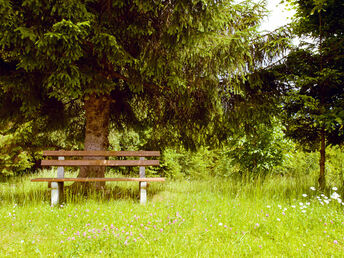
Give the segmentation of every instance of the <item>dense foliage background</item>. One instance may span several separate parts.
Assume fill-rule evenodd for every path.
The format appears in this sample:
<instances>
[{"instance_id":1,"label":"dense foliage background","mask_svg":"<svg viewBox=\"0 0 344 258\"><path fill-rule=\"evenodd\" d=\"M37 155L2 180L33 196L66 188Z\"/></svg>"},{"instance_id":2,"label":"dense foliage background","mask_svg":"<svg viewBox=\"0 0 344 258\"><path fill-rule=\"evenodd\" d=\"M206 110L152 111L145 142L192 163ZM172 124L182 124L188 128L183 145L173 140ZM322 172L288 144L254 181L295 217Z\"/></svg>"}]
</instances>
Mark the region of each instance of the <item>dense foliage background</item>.
<instances>
[{"instance_id":1,"label":"dense foliage background","mask_svg":"<svg viewBox=\"0 0 344 258\"><path fill-rule=\"evenodd\" d=\"M271 174L286 176L314 173L320 169L319 185L323 187L334 178L343 182L343 166L344 76L343 5L338 1L287 1L297 11L292 23L271 33L259 32L259 25L266 12L263 5L247 1L236 3L229 1L178 1L174 4L156 0L154 5L144 1L73 1L69 3L49 1L12 1L0 0L0 176L12 176L35 172L39 167L42 149L84 149L87 144L87 121L90 117L86 105L95 98L103 98L108 104L109 124L103 147L113 150L162 150L162 166L157 170L152 169L149 173L157 173L173 178L238 177L258 178ZM300 38L299 46L290 45L290 39L296 36ZM122 169L121 173L131 173L129 169Z\"/></svg>"}]
</instances>

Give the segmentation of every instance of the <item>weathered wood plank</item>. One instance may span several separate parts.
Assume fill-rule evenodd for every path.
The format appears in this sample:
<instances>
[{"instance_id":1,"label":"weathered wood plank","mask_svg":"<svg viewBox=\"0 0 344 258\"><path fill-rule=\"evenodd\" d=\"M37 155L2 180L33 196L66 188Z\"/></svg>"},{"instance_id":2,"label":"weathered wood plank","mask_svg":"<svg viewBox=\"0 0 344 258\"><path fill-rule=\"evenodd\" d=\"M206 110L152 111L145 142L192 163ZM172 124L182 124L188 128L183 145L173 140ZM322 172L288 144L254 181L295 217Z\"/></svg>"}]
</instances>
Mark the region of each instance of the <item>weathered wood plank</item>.
<instances>
[{"instance_id":1,"label":"weathered wood plank","mask_svg":"<svg viewBox=\"0 0 344 258\"><path fill-rule=\"evenodd\" d=\"M42 160L41 163L42 166L159 166L159 160Z\"/></svg>"},{"instance_id":2,"label":"weathered wood plank","mask_svg":"<svg viewBox=\"0 0 344 258\"><path fill-rule=\"evenodd\" d=\"M102 156L107 157L111 156L118 157L151 157L160 156L160 151L64 151L66 150L52 151L47 150L43 151L43 156L65 156L86 157L97 157Z\"/></svg>"},{"instance_id":3,"label":"weathered wood plank","mask_svg":"<svg viewBox=\"0 0 344 258\"><path fill-rule=\"evenodd\" d=\"M128 181L145 182L149 181L150 182L161 182L165 181L165 178L35 178L30 180L32 181L30 182L70 182L68 181L75 182L97 182L116 181Z\"/></svg>"}]
</instances>

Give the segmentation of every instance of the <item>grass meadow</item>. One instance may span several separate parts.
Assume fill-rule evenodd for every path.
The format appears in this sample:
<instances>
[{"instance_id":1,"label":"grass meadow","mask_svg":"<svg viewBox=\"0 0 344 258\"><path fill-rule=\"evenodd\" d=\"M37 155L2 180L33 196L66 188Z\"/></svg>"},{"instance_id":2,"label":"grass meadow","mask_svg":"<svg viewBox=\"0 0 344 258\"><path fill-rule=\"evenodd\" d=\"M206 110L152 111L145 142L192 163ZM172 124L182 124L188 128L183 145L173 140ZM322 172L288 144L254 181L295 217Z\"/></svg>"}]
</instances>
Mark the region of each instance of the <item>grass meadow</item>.
<instances>
[{"instance_id":1,"label":"grass meadow","mask_svg":"<svg viewBox=\"0 0 344 258\"><path fill-rule=\"evenodd\" d=\"M233 257L252 256L263 257L272 256L305 257L344 256L344 207L341 203L341 190L331 187L324 194L313 188L316 179L310 175L296 178L271 176L261 180L234 180L219 178L196 180L168 180L164 183L151 183L148 190L148 205L140 205L138 199L138 183L128 182L108 183L105 191L96 193L89 196L73 195L66 190L66 203L60 207L50 207L50 194L46 183L30 183L32 177L53 177L52 171L44 171L39 174L19 177L0 182L0 257L103 257Z\"/></svg>"}]
</instances>

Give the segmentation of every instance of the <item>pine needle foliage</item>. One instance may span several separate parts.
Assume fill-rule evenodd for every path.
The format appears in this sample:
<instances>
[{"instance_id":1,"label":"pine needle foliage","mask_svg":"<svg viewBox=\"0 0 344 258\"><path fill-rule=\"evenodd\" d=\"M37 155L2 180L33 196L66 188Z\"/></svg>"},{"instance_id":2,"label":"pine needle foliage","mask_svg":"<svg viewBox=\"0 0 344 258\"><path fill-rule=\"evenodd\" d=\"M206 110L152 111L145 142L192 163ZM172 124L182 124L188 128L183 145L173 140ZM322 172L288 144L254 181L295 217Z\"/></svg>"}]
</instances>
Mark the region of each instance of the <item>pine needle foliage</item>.
<instances>
[{"instance_id":1,"label":"pine needle foliage","mask_svg":"<svg viewBox=\"0 0 344 258\"><path fill-rule=\"evenodd\" d=\"M168 135L174 136L171 142L181 142L190 149L204 143L217 144L227 136L226 128L220 124L224 121L220 93L241 90L245 75L274 57L288 40L284 33L275 33L263 37L256 30L266 12L262 3L206 0L200 1L152 1L134 0L130 1L80 0L57 1L39 0L24 0L20 1L0 0L0 119L14 126L31 121L34 131L46 132L74 128L76 133L68 140L81 142L85 133L84 121L86 109L83 104L94 96L111 101L108 112L115 128L135 128L139 130L150 128L157 137L151 141L152 148ZM160 128L168 128L166 132ZM170 144L166 141L161 144Z\"/></svg>"}]
</instances>

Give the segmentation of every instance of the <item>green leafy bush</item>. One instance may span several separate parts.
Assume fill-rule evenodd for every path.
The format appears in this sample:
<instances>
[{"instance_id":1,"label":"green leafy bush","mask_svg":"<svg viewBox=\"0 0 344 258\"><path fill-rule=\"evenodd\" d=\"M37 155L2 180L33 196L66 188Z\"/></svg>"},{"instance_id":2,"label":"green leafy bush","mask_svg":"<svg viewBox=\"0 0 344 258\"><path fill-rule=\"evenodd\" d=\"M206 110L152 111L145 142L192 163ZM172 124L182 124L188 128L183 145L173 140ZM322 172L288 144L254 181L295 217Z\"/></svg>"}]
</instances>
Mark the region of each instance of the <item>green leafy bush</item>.
<instances>
[{"instance_id":1,"label":"green leafy bush","mask_svg":"<svg viewBox=\"0 0 344 258\"><path fill-rule=\"evenodd\" d=\"M326 171L327 181L331 186L337 186L336 183L340 181L343 186L344 184L344 149L342 145L342 147L336 146L329 146L331 147L327 147L326 152L327 154L326 159L327 159L325 171Z\"/></svg>"},{"instance_id":2,"label":"green leafy bush","mask_svg":"<svg viewBox=\"0 0 344 258\"><path fill-rule=\"evenodd\" d=\"M184 171L186 164L185 165L186 156L186 151L178 152L174 149L167 149L163 152L161 165L167 177L171 178L180 179L184 177L185 175L185 169Z\"/></svg>"},{"instance_id":3,"label":"green leafy bush","mask_svg":"<svg viewBox=\"0 0 344 258\"><path fill-rule=\"evenodd\" d=\"M283 162L274 168L274 172L281 175L286 176L294 176L292 177L303 175L314 175L318 173L319 169L319 154L316 152L306 152L296 149L295 145L294 148L285 154Z\"/></svg>"},{"instance_id":4,"label":"green leafy bush","mask_svg":"<svg viewBox=\"0 0 344 258\"><path fill-rule=\"evenodd\" d=\"M177 151L174 149L166 149L163 153L161 165L163 170L167 177L179 179L182 178L193 178L202 179L215 176L227 177L232 175L234 170L230 160L226 154L226 153L220 150L211 150L206 147L201 147L197 152L183 150Z\"/></svg>"},{"instance_id":5,"label":"green leafy bush","mask_svg":"<svg viewBox=\"0 0 344 258\"><path fill-rule=\"evenodd\" d=\"M269 127L262 125L258 125L252 133L248 134L244 134L231 142L231 146L228 147L227 155L231 160L233 166L237 166L240 170L242 174L266 174L273 171L276 166L282 164L285 152L292 148L292 143L284 138L284 135L281 126Z\"/></svg>"},{"instance_id":6,"label":"green leafy bush","mask_svg":"<svg viewBox=\"0 0 344 258\"><path fill-rule=\"evenodd\" d=\"M14 175L24 171L32 167L33 163L33 158L32 153L29 153L24 147L29 140L32 132L32 128L30 123L26 123L14 132L6 135L0 134L0 174L7 176Z\"/></svg>"}]
</instances>

